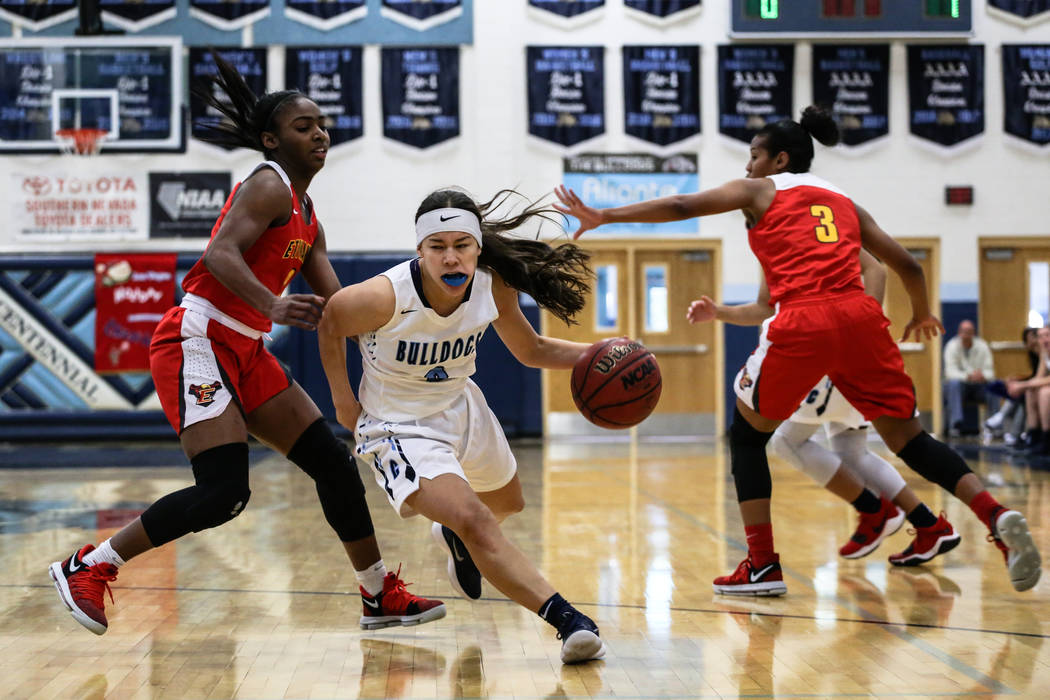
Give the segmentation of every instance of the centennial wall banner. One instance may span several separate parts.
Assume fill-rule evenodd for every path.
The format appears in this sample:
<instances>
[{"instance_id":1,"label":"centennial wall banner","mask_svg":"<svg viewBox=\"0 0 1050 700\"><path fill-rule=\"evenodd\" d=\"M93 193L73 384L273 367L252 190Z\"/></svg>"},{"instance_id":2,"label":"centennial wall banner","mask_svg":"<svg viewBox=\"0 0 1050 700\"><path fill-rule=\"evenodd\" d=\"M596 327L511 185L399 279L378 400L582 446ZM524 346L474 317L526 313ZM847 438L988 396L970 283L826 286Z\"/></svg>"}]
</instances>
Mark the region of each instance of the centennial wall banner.
<instances>
[{"instance_id":1,"label":"centennial wall banner","mask_svg":"<svg viewBox=\"0 0 1050 700\"><path fill-rule=\"evenodd\" d=\"M99 373L150 371L149 348L153 332L167 310L175 303L175 278L177 255L173 253L97 253L94 258L95 280L95 347L94 370Z\"/></svg>"},{"instance_id":2,"label":"centennial wall banner","mask_svg":"<svg viewBox=\"0 0 1050 700\"><path fill-rule=\"evenodd\" d=\"M696 153L683 153L664 158L644 153L611 154L605 153L586 153L563 159L563 183L575 192L586 205L599 208L621 206L655 198L697 192L699 188L698 160ZM656 224L624 223L608 224L600 228L601 234L660 235L696 234L700 228L697 218ZM573 217L567 217L567 231L574 232L580 223Z\"/></svg>"},{"instance_id":3,"label":"centennial wall banner","mask_svg":"<svg viewBox=\"0 0 1050 700\"><path fill-rule=\"evenodd\" d=\"M289 19L322 31L328 31L365 17L368 11L366 0L285 0L284 15Z\"/></svg>"},{"instance_id":4,"label":"centennial wall banner","mask_svg":"<svg viewBox=\"0 0 1050 700\"><path fill-rule=\"evenodd\" d=\"M135 32L174 18L176 14L175 0L98 0L102 20L127 31Z\"/></svg>"},{"instance_id":5,"label":"centennial wall banner","mask_svg":"<svg viewBox=\"0 0 1050 700\"><path fill-rule=\"evenodd\" d=\"M701 0L623 0L625 9L634 17L662 26L696 15L701 10Z\"/></svg>"},{"instance_id":6,"label":"centennial wall banner","mask_svg":"<svg viewBox=\"0 0 1050 700\"><path fill-rule=\"evenodd\" d=\"M1004 44L1002 48L1002 60L1004 107L1004 129L1007 134L1022 140L1026 144L1044 150L1050 145L1050 44L1034 45Z\"/></svg>"},{"instance_id":7,"label":"centennial wall banner","mask_svg":"<svg viewBox=\"0 0 1050 700\"><path fill-rule=\"evenodd\" d=\"M678 46L623 46L624 123L627 134L660 146L665 146L698 135L700 131L700 48L695 45Z\"/></svg>"},{"instance_id":8,"label":"centennial wall banner","mask_svg":"<svg viewBox=\"0 0 1050 700\"><path fill-rule=\"evenodd\" d=\"M425 31L439 25L457 18L463 14L462 0L383 0L380 12L382 16L409 27L418 31Z\"/></svg>"},{"instance_id":9,"label":"centennial wall banner","mask_svg":"<svg viewBox=\"0 0 1050 700\"><path fill-rule=\"evenodd\" d=\"M78 11L78 0L0 0L0 18L13 24L35 32L76 18Z\"/></svg>"},{"instance_id":10,"label":"centennial wall banner","mask_svg":"<svg viewBox=\"0 0 1050 700\"><path fill-rule=\"evenodd\" d=\"M215 49L216 53L234 66L245 80L250 89L257 95L266 93L267 79L267 49L263 47L242 49ZM192 85L217 74L217 68L210 49L201 47L189 47L189 79ZM191 135L198 138L205 124L216 124L223 118L220 112L204 102L191 91L190 102ZM229 101L224 92L216 86L213 93L221 100Z\"/></svg>"},{"instance_id":11,"label":"centennial wall banner","mask_svg":"<svg viewBox=\"0 0 1050 700\"><path fill-rule=\"evenodd\" d=\"M985 127L984 98L984 47L981 43L960 45L907 45L910 132L924 143L930 144L942 151L950 151L982 134Z\"/></svg>"},{"instance_id":12,"label":"centennial wall banner","mask_svg":"<svg viewBox=\"0 0 1050 700\"><path fill-rule=\"evenodd\" d=\"M831 45L818 43L812 46L812 74L813 100L815 104L830 105L840 129L842 143L847 146L861 146L889 134L889 45Z\"/></svg>"},{"instance_id":13,"label":"centennial wall banner","mask_svg":"<svg viewBox=\"0 0 1050 700\"><path fill-rule=\"evenodd\" d=\"M383 130L385 138L420 149L425 149L460 135L459 76L459 47L384 48L381 53Z\"/></svg>"},{"instance_id":14,"label":"centennial wall banner","mask_svg":"<svg viewBox=\"0 0 1050 700\"><path fill-rule=\"evenodd\" d=\"M328 120L328 128L332 147L363 136L363 103L362 50L360 46L346 47L287 47L285 51L285 85L288 89L297 88L318 105L322 113Z\"/></svg>"},{"instance_id":15,"label":"centennial wall banner","mask_svg":"<svg viewBox=\"0 0 1050 700\"><path fill-rule=\"evenodd\" d=\"M748 145L757 131L766 125L792 116L794 45L722 45L718 47L719 105L719 133Z\"/></svg>"},{"instance_id":16,"label":"centennial wall banner","mask_svg":"<svg viewBox=\"0 0 1050 700\"><path fill-rule=\"evenodd\" d=\"M529 134L564 147L572 147L605 133L604 110L604 46L576 46L566 47L528 46L526 65L527 74Z\"/></svg>"},{"instance_id":17,"label":"centennial wall banner","mask_svg":"<svg viewBox=\"0 0 1050 700\"><path fill-rule=\"evenodd\" d=\"M219 29L226 30L232 30L239 29L254 23L270 15L270 5L269 0L190 0L190 16Z\"/></svg>"}]
</instances>

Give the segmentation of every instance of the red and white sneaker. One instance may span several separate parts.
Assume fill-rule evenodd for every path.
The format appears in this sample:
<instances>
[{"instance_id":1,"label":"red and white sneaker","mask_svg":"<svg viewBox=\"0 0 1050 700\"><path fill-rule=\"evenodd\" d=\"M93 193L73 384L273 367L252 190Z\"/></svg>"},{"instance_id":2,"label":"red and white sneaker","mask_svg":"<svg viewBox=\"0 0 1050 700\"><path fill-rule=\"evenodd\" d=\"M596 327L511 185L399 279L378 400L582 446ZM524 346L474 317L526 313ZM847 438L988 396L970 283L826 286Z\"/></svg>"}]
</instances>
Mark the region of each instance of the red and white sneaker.
<instances>
[{"instance_id":1,"label":"red and white sneaker","mask_svg":"<svg viewBox=\"0 0 1050 700\"><path fill-rule=\"evenodd\" d=\"M849 559L854 559L864 557L876 549L884 539L899 530L905 519L905 513L885 497L881 497L880 510L875 513L860 513L858 527L847 543L840 548L839 552L842 557Z\"/></svg>"},{"instance_id":2,"label":"red and white sneaker","mask_svg":"<svg viewBox=\"0 0 1050 700\"><path fill-rule=\"evenodd\" d=\"M397 573L388 572L383 582L383 591L372 597L363 587L359 588L362 598L363 614L360 620L360 627L367 630L378 629L393 626L414 626L445 617L447 611L442 601L428 599L416 596L407 591L407 584L400 579L400 565Z\"/></svg>"},{"instance_id":3,"label":"red and white sneaker","mask_svg":"<svg viewBox=\"0 0 1050 700\"><path fill-rule=\"evenodd\" d=\"M779 555L774 555L774 559L760 567L754 567L750 554L738 566L732 574L716 578L713 583L713 588L715 593L726 595L773 596L784 595L787 591L783 580L781 567L779 561Z\"/></svg>"},{"instance_id":4,"label":"red and white sneaker","mask_svg":"<svg viewBox=\"0 0 1050 700\"><path fill-rule=\"evenodd\" d=\"M117 568L108 562L86 567L82 558L95 549L94 545L88 544L72 555L69 559L52 563L49 568L49 573L64 605L69 609L73 617L82 625L97 635L102 635L107 631L108 623L105 613L103 593L108 592L112 603L114 599L108 583L117 579Z\"/></svg>"},{"instance_id":5,"label":"red and white sneaker","mask_svg":"<svg viewBox=\"0 0 1050 700\"><path fill-rule=\"evenodd\" d=\"M993 528L989 537L1003 553L1012 584L1016 591L1026 591L1035 586L1041 576L1041 557L1033 541L1025 518L1020 512L1003 508L993 519Z\"/></svg>"},{"instance_id":6,"label":"red and white sneaker","mask_svg":"<svg viewBox=\"0 0 1050 700\"><path fill-rule=\"evenodd\" d=\"M925 563L937 556L953 549L961 542L961 536L955 532L952 526L942 512L934 525L923 528L908 529L908 533L914 535L914 539L904 551L888 556L889 562L896 566L917 566Z\"/></svg>"}]
</instances>

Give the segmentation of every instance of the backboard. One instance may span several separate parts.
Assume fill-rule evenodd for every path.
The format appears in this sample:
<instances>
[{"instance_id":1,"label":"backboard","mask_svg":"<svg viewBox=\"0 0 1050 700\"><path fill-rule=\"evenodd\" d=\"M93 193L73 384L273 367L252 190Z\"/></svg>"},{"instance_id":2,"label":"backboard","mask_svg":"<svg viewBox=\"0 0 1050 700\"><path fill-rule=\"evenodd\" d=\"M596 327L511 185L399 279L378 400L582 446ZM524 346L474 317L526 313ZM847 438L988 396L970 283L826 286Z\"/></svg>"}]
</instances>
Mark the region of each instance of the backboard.
<instances>
[{"instance_id":1,"label":"backboard","mask_svg":"<svg viewBox=\"0 0 1050 700\"><path fill-rule=\"evenodd\" d=\"M185 150L182 108L182 43L180 37L108 37L0 40L0 153L57 153L62 150L57 134L70 129L98 129L104 131L102 153L130 153Z\"/></svg>"}]
</instances>

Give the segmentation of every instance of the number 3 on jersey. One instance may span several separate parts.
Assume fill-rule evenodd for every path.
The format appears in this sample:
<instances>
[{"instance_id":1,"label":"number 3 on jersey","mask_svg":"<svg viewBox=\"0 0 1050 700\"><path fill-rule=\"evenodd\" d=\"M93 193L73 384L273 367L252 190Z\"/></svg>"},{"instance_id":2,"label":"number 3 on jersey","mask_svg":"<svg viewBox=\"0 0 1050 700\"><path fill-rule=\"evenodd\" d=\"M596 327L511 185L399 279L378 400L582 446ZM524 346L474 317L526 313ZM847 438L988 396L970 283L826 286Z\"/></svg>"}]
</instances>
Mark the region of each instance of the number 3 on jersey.
<instances>
[{"instance_id":1,"label":"number 3 on jersey","mask_svg":"<svg viewBox=\"0 0 1050 700\"><path fill-rule=\"evenodd\" d=\"M815 227L815 233L818 241L824 243L834 243L839 240L839 236L837 228L834 222L834 214L831 208L825 205L812 205L810 209L811 215L819 219L820 224Z\"/></svg>"}]
</instances>

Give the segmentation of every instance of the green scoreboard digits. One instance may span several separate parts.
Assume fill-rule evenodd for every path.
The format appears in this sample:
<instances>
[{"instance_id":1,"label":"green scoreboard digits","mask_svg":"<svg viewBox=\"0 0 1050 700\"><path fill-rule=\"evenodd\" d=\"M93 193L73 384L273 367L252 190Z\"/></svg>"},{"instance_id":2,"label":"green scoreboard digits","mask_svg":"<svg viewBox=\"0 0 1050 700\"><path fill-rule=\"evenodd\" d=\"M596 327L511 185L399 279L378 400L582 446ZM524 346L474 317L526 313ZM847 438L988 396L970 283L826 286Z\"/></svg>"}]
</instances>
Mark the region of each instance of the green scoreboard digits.
<instances>
[{"instance_id":1,"label":"green scoreboard digits","mask_svg":"<svg viewBox=\"0 0 1050 700\"><path fill-rule=\"evenodd\" d=\"M731 35L738 38L780 36L788 37L897 36L967 36L972 33L972 0L732 0Z\"/></svg>"}]
</instances>

